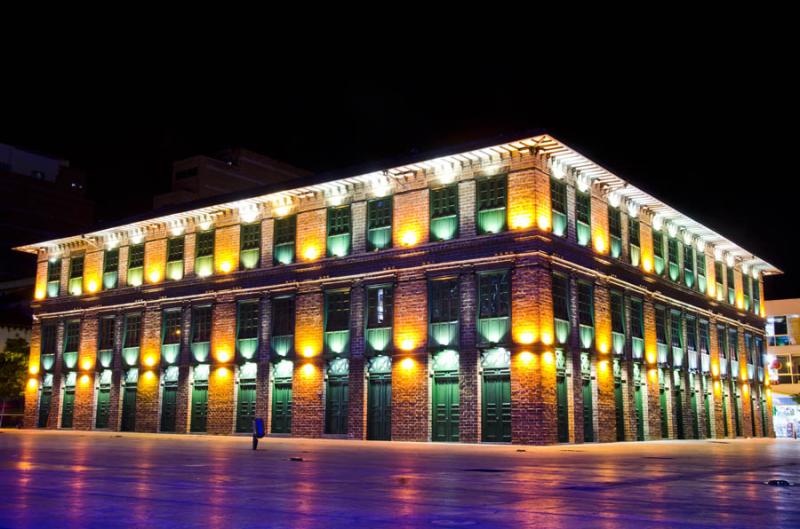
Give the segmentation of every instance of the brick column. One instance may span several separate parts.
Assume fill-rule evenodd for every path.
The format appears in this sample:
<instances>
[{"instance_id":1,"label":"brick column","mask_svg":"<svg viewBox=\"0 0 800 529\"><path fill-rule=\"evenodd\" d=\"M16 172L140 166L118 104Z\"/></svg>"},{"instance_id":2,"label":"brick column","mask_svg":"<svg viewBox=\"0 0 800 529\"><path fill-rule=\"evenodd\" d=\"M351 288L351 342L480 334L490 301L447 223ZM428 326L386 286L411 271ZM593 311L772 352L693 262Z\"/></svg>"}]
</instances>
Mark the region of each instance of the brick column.
<instances>
[{"instance_id":1,"label":"brick column","mask_svg":"<svg viewBox=\"0 0 800 529\"><path fill-rule=\"evenodd\" d=\"M640 231L641 269L650 274L654 274L654 258L652 234L651 219L650 215L643 211L640 211Z\"/></svg>"},{"instance_id":2,"label":"brick column","mask_svg":"<svg viewBox=\"0 0 800 529\"><path fill-rule=\"evenodd\" d=\"M655 308L651 299L644 298L643 305L645 332L645 363L643 367L646 367L647 405L648 411L646 421L648 429L647 440L661 440L661 411L659 389L659 376L656 361L657 357L656 346L655 313Z\"/></svg>"},{"instance_id":3,"label":"brick column","mask_svg":"<svg viewBox=\"0 0 800 529\"><path fill-rule=\"evenodd\" d=\"M293 373L292 404L292 435L299 437L321 437L324 429L324 362L322 357L323 341L323 292L314 286L314 290L300 292L296 298L296 320L295 341L298 360Z\"/></svg>"},{"instance_id":4,"label":"brick column","mask_svg":"<svg viewBox=\"0 0 800 529\"><path fill-rule=\"evenodd\" d=\"M224 274L239 269L239 246L240 228L239 224L235 224L223 227L219 227L215 230L214 263L215 274Z\"/></svg>"},{"instance_id":5,"label":"brick column","mask_svg":"<svg viewBox=\"0 0 800 529\"><path fill-rule=\"evenodd\" d=\"M459 236L462 238L474 237L476 233L475 218L475 209L476 201L475 190L476 188L474 179L458 182L459 204Z\"/></svg>"},{"instance_id":6,"label":"brick column","mask_svg":"<svg viewBox=\"0 0 800 529\"><path fill-rule=\"evenodd\" d=\"M145 245L144 284L157 283L164 280L166 263L166 253L167 241L165 234L161 234L163 238L152 240L148 240Z\"/></svg>"},{"instance_id":7,"label":"brick column","mask_svg":"<svg viewBox=\"0 0 800 529\"><path fill-rule=\"evenodd\" d=\"M323 208L314 210L302 212L297 215L297 221L296 252L298 262L306 262L313 261L326 256L326 209Z\"/></svg>"},{"instance_id":8,"label":"brick column","mask_svg":"<svg viewBox=\"0 0 800 529\"><path fill-rule=\"evenodd\" d=\"M597 186L592 186L591 207L591 226L592 240L591 245L597 253L608 254L610 250L610 244L608 222L608 206L605 198Z\"/></svg>"},{"instance_id":9,"label":"brick column","mask_svg":"<svg viewBox=\"0 0 800 529\"><path fill-rule=\"evenodd\" d=\"M118 286L122 287L127 286L127 278L129 255L129 246L122 246L119 248L118 275Z\"/></svg>"},{"instance_id":10,"label":"brick column","mask_svg":"<svg viewBox=\"0 0 800 529\"><path fill-rule=\"evenodd\" d=\"M60 263L61 267L60 281L59 296L62 297L68 295L68 288L70 265L70 256L65 254L66 255L62 255Z\"/></svg>"},{"instance_id":11,"label":"brick column","mask_svg":"<svg viewBox=\"0 0 800 529\"><path fill-rule=\"evenodd\" d=\"M235 375L232 362L235 356L236 300L227 297L219 297L213 308L211 348L211 364L208 383L208 403L207 432L211 434L218 434L227 435L233 433L235 420L234 399Z\"/></svg>"},{"instance_id":12,"label":"brick column","mask_svg":"<svg viewBox=\"0 0 800 529\"><path fill-rule=\"evenodd\" d=\"M34 297L35 300L41 300L47 298L48 266L48 257L46 251L40 251L37 257L38 261L37 261L35 282Z\"/></svg>"},{"instance_id":13,"label":"brick column","mask_svg":"<svg viewBox=\"0 0 800 529\"><path fill-rule=\"evenodd\" d=\"M568 342L569 346L565 353L567 357L567 365L568 381L572 385L569 399L570 411L570 443L584 443L583 396L581 374L581 353L579 333L577 294L577 281L574 275L570 274L569 282L570 286L570 334ZM574 188L568 186L568 193L572 190L571 207L574 214ZM574 223L570 222L571 237L575 237Z\"/></svg>"},{"instance_id":14,"label":"brick column","mask_svg":"<svg viewBox=\"0 0 800 529\"><path fill-rule=\"evenodd\" d=\"M367 204L364 200L351 203L351 209L352 223L351 227L352 249L351 254L359 254L366 251L366 214Z\"/></svg>"},{"instance_id":15,"label":"brick column","mask_svg":"<svg viewBox=\"0 0 800 529\"><path fill-rule=\"evenodd\" d=\"M709 319L709 349L711 372L712 414L712 423L713 433L710 437L719 438L724 438L722 386L720 378L720 353L718 345L718 337L716 319ZM709 281L713 284L713 277L707 276ZM713 275L713 259L712 262L712 274Z\"/></svg>"},{"instance_id":16,"label":"brick column","mask_svg":"<svg viewBox=\"0 0 800 529\"><path fill-rule=\"evenodd\" d=\"M620 359L622 376L623 392L623 403L625 432L624 441L637 441L637 428L635 396L636 386L635 386L632 348L631 317L625 317L625 323L626 345L623 355ZM624 297L625 311L626 316L632 314L630 296L626 294ZM624 222L622 226L627 226Z\"/></svg>"},{"instance_id":17,"label":"brick column","mask_svg":"<svg viewBox=\"0 0 800 529\"><path fill-rule=\"evenodd\" d=\"M92 294L102 290L102 272L104 252L102 249L94 252L87 252L84 259L84 264L83 283L82 287L84 293Z\"/></svg>"},{"instance_id":18,"label":"brick column","mask_svg":"<svg viewBox=\"0 0 800 529\"><path fill-rule=\"evenodd\" d=\"M121 420L121 385L123 377L121 353L123 321L124 318L122 312L116 312L114 319L114 344L112 362L111 366L112 372L112 377L109 398L109 415L108 426L110 431L119 431Z\"/></svg>"},{"instance_id":19,"label":"brick column","mask_svg":"<svg viewBox=\"0 0 800 529\"><path fill-rule=\"evenodd\" d=\"M38 421L38 412L39 398L44 374L41 369L41 323L37 318L32 324L28 364L28 380L36 380L35 386L29 382L25 385L24 394L24 411L23 426L26 428L35 428Z\"/></svg>"},{"instance_id":20,"label":"brick column","mask_svg":"<svg viewBox=\"0 0 800 529\"><path fill-rule=\"evenodd\" d=\"M537 166L535 170L535 193L536 213L533 222L539 229L546 231L552 231L552 214L550 176L546 170L547 166L546 160L541 157L537 157Z\"/></svg>"},{"instance_id":21,"label":"brick column","mask_svg":"<svg viewBox=\"0 0 800 529\"><path fill-rule=\"evenodd\" d=\"M269 406L270 372L271 367L270 360L271 314L271 299L269 295L265 293L260 300L261 314L261 338L257 360L258 364L256 383L256 406L255 417L264 419L265 432L269 432L270 421ZM266 265L272 265L270 260Z\"/></svg>"},{"instance_id":22,"label":"brick column","mask_svg":"<svg viewBox=\"0 0 800 529\"><path fill-rule=\"evenodd\" d=\"M81 323L80 347L78 359L78 374L75 391L75 400L73 425L75 430L92 430L94 423L94 412L95 378L96 372L95 367L98 337L98 319L96 314L85 316ZM84 363L90 364L90 369L84 369Z\"/></svg>"},{"instance_id":23,"label":"brick column","mask_svg":"<svg viewBox=\"0 0 800 529\"><path fill-rule=\"evenodd\" d=\"M567 201L567 216L568 218L566 235L568 240L573 244L577 244L577 237L575 221L576 217L576 193L574 185L574 178L572 181L572 185L567 185L566 189ZM582 440L582 432L580 437ZM581 433L582 431L582 425L581 427Z\"/></svg>"},{"instance_id":24,"label":"brick column","mask_svg":"<svg viewBox=\"0 0 800 529\"><path fill-rule=\"evenodd\" d=\"M47 424L47 429L55 429L59 427L60 423L61 402L62 394L62 384L64 333L65 328L64 321L62 320L57 323L56 342L56 356L53 373L53 381L50 408Z\"/></svg>"},{"instance_id":25,"label":"brick column","mask_svg":"<svg viewBox=\"0 0 800 529\"><path fill-rule=\"evenodd\" d=\"M263 219L261 226L261 267L268 267L273 265L273 244L274 222L273 218Z\"/></svg>"},{"instance_id":26,"label":"brick column","mask_svg":"<svg viewBox=\"0 0 800 529\"><path fill-rule=\"evenodd\" d=\"M415 245L426 243L429 239L429 197L428 188L405 192L394 195L393 230L393 247L399 248L409 245L403 241L412 235L416 238Z\"/></svg>"},{"instance_id":27,"label":"brick column","mask_svg":"<svg viewBox=\"0 0 800 529\"><path fill-rule=\"evenodd\" d=\"M598 442L616 442L616 409L614 389L613 359L611 341L611 324L610 295L607 285L604 280L600 280L595 283L594 292L594 301L596 344L596 358L597 410Z\"/></svg>"},{"instance_id":28,"label":"brick column","mask_svg":"<svg viewBox=\"0 0 800 529\"><path fill-rule=\"evenodd\" d=\"M348 439L366 439L367 409L365 368L366 362L364 355L364 299L365 295L363 286L356 284L351 288L350 297L350 327L351 339L349 369L348 420Z\"/></svg>"},{"instance_id":29,"label":"brick column","mask_svg":"<svg viewBox=\"0 0 800 529\"><path fill-rule=\"evenodd\" d=\"M508 224L510 229L519 229L531 227L535 225L536 201L536 185L534 168L512 172L508 177Z\"/></svg>"},{"instance_id":30,"label":"brick column","mask_svg":"<svg viewBox=\"0 0 800 529\"><path fill-rule=\"evenodd\" d=\"M184 277L193 277L195 270L196 238L196 232L193 231L184 235L184 269L183 273Z\"/></svg>"},{"instance_id":31,"label":"brick column","mask_svg":"<svg viewBox=\"0 0 800 529\"><path fill-rule=\"evenodd\" d=\"M152 368L143 367L140 371L137 388L135 430L139 432L158 432L160 420L159 414L160 390L160 372L158 367L160 360L160 334L161 328L160 323L160 307L155 306L146 308L143 315L142 327L142 340L140 366L146 366L145 359L150 357L155 360Z\"/></svg>"},{"instance_id":32,"label":"brick column","mask_svg":"<svg viewBox=\"0 0 800 529\"><path fill-rule=\"evenodd\" d=\"M476 291L475 274L471 270L462 273L459 278L459 291L461 300L460 341L459 363L460 371L460 413L459 422L461 442L478 443L481 437L481 420L480 413L481 407L479 366L480 354L476 346Z\"/></svg>"},{"instance_id":33,"label":"brick column","mask_svg":"<svg viewBox=\"0 0 800 529\"><path fill-rule=\"evenodd\" d=\"M429 383L427 343L427 283L425 277L418 273L409 273L398 278L394 304L394 342L395 358L392 364L392 440L425 441L430 440L430 416Z\"/></svg>"}]
</instances>

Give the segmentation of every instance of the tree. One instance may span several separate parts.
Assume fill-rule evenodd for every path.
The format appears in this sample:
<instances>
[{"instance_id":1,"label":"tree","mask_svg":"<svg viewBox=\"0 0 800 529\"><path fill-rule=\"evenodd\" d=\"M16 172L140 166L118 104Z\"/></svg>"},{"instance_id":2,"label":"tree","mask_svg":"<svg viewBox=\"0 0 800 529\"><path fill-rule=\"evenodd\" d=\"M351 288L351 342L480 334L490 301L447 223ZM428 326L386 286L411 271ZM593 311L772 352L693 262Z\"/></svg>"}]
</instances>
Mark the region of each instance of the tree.
<instances>
[{"instance_id":1,"label":"tree","mask_svg":"<svg viewBox=\"0 0 800 529\"><path fill-rule=\"evenodd\" d=\"M0 427L2 424L2 418L5 411L6 401L18 399L23 396L26 374L26 368L29 352L29 345L26 339L20 338L9 338L6 342L5 351L0 353L0 398L2 409L0 412Z\"/></svg>"}]
</instances>

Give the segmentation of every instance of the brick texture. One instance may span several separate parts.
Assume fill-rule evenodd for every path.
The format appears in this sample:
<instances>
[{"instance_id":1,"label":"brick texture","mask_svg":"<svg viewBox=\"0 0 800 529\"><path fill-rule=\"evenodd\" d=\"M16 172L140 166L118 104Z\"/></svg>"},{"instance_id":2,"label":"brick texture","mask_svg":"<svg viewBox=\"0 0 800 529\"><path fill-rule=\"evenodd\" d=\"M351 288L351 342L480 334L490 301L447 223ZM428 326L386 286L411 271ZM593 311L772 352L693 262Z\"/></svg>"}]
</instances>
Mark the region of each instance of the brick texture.
<instances>
[{"instance_id":1,"label":"brick texture","mask_svg":"<svg viewBox=\"0 0 800 529\"><path fill-rule=\"evenodd\" d=\"M298 261L305 262L316 261L326 255L326 209L317 209L310 211L303 212L297 215L297 233L296 248Z\"/></svg>"},{"instance_id":2,"label":"brick texture","mask_svg":"<svg viewBox=\"0 0 800 529\"><path fill-rule=\"evenodd\" d=\"M418 190L405 192L394 196L393 229L393 247L400 247L411 246L427 242L429 238L429 196L427 188Z\"/></svg>"},{"instance_id":3,"label":"brick texture","mask_svg":"<svg viewBox=\"0 0 800 529\"><path fill-rule=\"evenodd\" d=\"M215 273L220 274L225 274L238 269L239 263L239 241L240 229L239 225L230 225L232 226L218 227L215 231L214 261Z\"/></svg>"},{"instance_id":4,"label":"brick texture","mask_svg":"<svg viewBox=\"0 0 800 529\"><path fill-rule=\"evenodd\" d=\"M324 362L321 356L300 360L294 370L292 394L292 435L296 437L303 437L314 438L322 436L324 428Z\"/></svg>"}]
</instances>

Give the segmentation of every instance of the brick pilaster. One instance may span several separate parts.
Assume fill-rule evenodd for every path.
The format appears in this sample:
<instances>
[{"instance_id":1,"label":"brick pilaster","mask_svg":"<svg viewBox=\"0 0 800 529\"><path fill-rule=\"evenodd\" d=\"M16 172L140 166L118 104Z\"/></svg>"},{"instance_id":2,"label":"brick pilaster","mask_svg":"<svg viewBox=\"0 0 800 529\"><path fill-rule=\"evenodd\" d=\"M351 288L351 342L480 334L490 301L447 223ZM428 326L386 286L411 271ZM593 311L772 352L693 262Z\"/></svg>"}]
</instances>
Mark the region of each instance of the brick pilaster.
<instances>
[{"instance_id":1,"label":"brick pilaster","mask_svg":"<svg viewBox=\"0 0 800 529\"><path fill-rule=\"evenodd\" d=\"M480 355L475 343L476 331L476 291L475 274L471 270L461 274L459 278L459 288L461 300L460 339L460 355L459 359L460 371L460 442L477 443L481 437L481 421L480 412L481 408L479 367Z\"/></svg>"},{"instance_id":2,"label":"brick pilaster","mask_svg":"<svg viewBox=\"0 0 800 529\"><path fill-rule=\"evenodd\" d=\"M76 430L92 430L94 423L95 372L97 342L98 320L96 314L83 318L81 325L80 348L78 359L78 378L76 382L73 425ZM88 363L90 369L85 369L84 363Z\"/></svg>"}]
</instances>

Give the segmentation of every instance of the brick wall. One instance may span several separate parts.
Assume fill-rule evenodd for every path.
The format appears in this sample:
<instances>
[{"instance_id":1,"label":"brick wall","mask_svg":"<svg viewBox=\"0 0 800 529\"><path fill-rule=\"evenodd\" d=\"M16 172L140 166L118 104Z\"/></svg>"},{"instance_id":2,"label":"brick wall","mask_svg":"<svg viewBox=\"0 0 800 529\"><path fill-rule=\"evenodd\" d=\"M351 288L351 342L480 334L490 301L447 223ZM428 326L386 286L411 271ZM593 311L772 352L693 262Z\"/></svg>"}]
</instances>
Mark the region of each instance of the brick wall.
<instances>
[{"instance_id":1,"label":"brick wall","mask_svg":"<svg viewBox=\"0 0 800 529\"><path fill-rule=\"evenodd\" d=\"M536 211L534 223L540 229L548 231L552 230L552 211L550 189L550 174L537 167L534 178L535 182L535 193Z\"/></svg>"},{"instance_id":2,"label":"brick wall","mask_svg":"<svg viewBox=\"0 0 800 529\"><path fill-rule=\"evenodd\" d=\"M476 188L474 179L458 182L459 202L459 233L460 237L470 237L475 236L476 232L475 217L474 219L476 202Z\"/></svg>"},{"instance_id":3,"label":"brick wall","mask_svg":"<svg viewBox=\"0 0 800 529\"><path fill-rule=\"evenodd\" d=\"M647 409L648 439L661 439L661 415L658 371L656 368L656 341L655 318L655 309L651 300L645 299L643 305L645 333L645 358L647 394Z\"/></svg>"},{"instance_id":4,"label":"brick wall","mask_svg":"<svg viewBox=\"0 0 800 529\"><path fill-rule=\"evenodd\" d=\"M366 252L366 201L359 202L354 202L351 206L351 225L352 253L355 254Z\"/></svg>"},{"instance_id":5,"label":"brick wall","mask_svg":"<svg viewBox=\"0 0 800 529\"><path fill-rule=\"evenodd\" d=\"M459 277L459 288L461 300L460 339L459 364L460 370L460 413L459 422L461 442L476 443L481 439L481 417L480 382L479 367L480 355L475 343L476 323L476 293L475 274L471 271L462 273Z\"/></svg>"},{"instance_id":6,"label":"brick wall","mask_svg":"<svg viewBox=\"0 0 800 529\"><path fill-rule=\"evenodd\" d=\"M190 277L194 274L196 247L196 233L193 232L184 234L184 269L183 273L184 277Z\"/></svg>"},{"instance_id":7,"label":"brick wall","mask_svg":"<svg viewBox=\"0 0 800 529\"><path fill-rule=\"evenodd\" d=\"M235 416L234 401L234 386L235 379L232 361L235 355L236 303L232 298L219 298L213 309L212 337L211 342L212 367L209 375L207 432L214 434L229 434L233 432Z\"/></svg>"},{"instance_id":8,"label":"brick wall","mask_svg":"<svg viewBox=\"0 0 800 529\"><path fill-rule=\"evenodd\" d=\"M323 392L324 380L324 362L321 356L306 358L298 361L295 367L293 375L292 400L292 435L296 437L307 437L314 438L322 436L324 428L324 396Z\"/></svg>"},{"instance_id":9,"label":"brick wall","mask_svg":"<svg viewBox=\"0 0 800 529\"><path fill-rule=\"evenodd\" d=\"M323 351L323 311L324 299L322 290L315 290L297 294L295 305L296 314L295 325L295 348L299 356L304 357L319 356Z\"/></svg>"},{"instance_id":10,"label":"brick wall","mask_svg":"<svg viewBox=\"0 0 800 529\"><path fill-rule=\"evenodd\" d=\"M362 285L356 284L351 288L350 297L350 320L351 343L349 366L348 409L348 439L366 439L367 414L366 381L365 375L366 361L364 357L364 299L365 293Z\"/></svg>"},{"instance_id":11,"label":"brick wall","mask_svg":"<svg viewBox=\"0 0 800 529\"><path fill-rule=\"evenodd\" d=\"M222 227L218 227L215 231L214 261L215 273L220 274L225 274L238 269L239 263L239 242L240 228L238 224Z\"/></svg>"},{"instance_id":12,"label":"brick wall","mask_svg":"<svg viewBox=\"0 0 800 529\"><path fill-rule=\"evenodd\" d=\"M593 185L591 201L591 220L592 246L596 252L603 254L608 254L610 246L608 219L608 207L606 197Z\"/></svg>"},{"instance_id":13,"label":"brick wall","mask_svg":"<svg viewBox=\"0 0 800 529\"><path fill-rule=\"evenodd\" d=\"M36 270L34 298L37 300L45 299L47 295L47 283L48 259L45 252L39 252Z\"/></svg>"},{"instance_id":14,"label":"brick wall","mask_svg":"<svg viewBox=\"0 0 800 529\"><path fill-rule=\"evenodd\" d=\"M84 318L81 323L81 336L78 363L79 372L75 390L75 400L73 425L76 430L91 430L94 425L94 416L95 368L97 344L98 320L95 314ZM89 369L84 369L84 363L90 365Z\"/></svg>"},{"instance_id":15,"label":"brick wall","mask_svg":"<svg viewBox=\"0 0 800 529\"><path fill-rule=\"evenodd\" d=\"M148 307L143 314L142 342L140 358L140 364L146 367L146 359L150 358L154 368L144 368L140 371L137 389L135 428L137 432L157 432L159 427L160 373L157 366L160 360L160 333L161 329L160 312L159 307Z\"/></svg>"},{"instance_id":16,"label":"brick wall","mask_svg":"<svg viewBox=\"0 0 800 529\"><path fill-rule=\"evenodd\" d=\"M30 350L28 364L29 368L28 375L29 382L25 385L24 396L24 413L23 426L26 428L32 428L36 427L38 416L38 401L44 375L41 370L40 362L41 346L41 322L35 320L31 328ZM30 380L36 380L35 384L31 384ZM31 369L35 370L35 373L31 373Z\"/></svg>"},{"instance_id":17,"label":"brick wall","mask_svg":"<svg viewBox=\"0 0 800 529\"><path fill-rule=\"evenodd\" d=\"M516 172L509 174L508 181L508 225L510 229L522 229L532 227L537 223L535 219L536 209L536 196L535 169L530 169Z\"/></svg>"},{"instance_id":18,"label":"brick wall","mask_svg":"<svg viewBox=\"0 0 800 529\"><path fill-rule=\"evenodd\" d=\"M103 263L104 251L102 250L91 252L87 252L84 261L83 284L83 292L91 294L100 291L102 287Z\"/></svg>"},{"instance_id":19,"label":"brick wall","mask_svg":"<svg viewBox=\"0 0 800 529\"><path fill-rule=\"evenodd\" d=\"M145 277L144 279L145 283L156 283L162 281L165 275L166 260L167 240L165 237L160 239L150 240L145 243L145 264L144 269Z\"/></svg>"},{"instance_id":20,"label":"brick wall","mask_svg":"<svg viewBox=\"0 0 800 529\"><path fill-rule=\"evenodd\" d=\"M597 395L597 418L599 438L599 442L611 442L616 441L616 407L614 393L613 360L611 349L611 328L610 295L607 285L602 282L596 282L594 290L594 300L595 322L597 356L595 369L596 373Z\"/></svg>"},{"instance_id":21,"label":"brick wall","mask_svg":"<svg viewBox=\"0 0 800 529\"><path fill-rule=\"evenodd\" d=\"M412 246L428 242L429 236L429 194L427 189L421 189L394 195L393 226L393 247Z\"/></svg>"},{"instance_id":22,"label":"brick wall","mask_svg":"<svg viewBox=\"0 0 800 529\"><path fill-rule=\"evenodd\" d=\"M653 273L654 270L652 234L651 220L649 216L642 212L640 215L640 232L641 264L641 268L648 273Z\"/></svg>"},{"instance_id":23,"label":"brick wall","mask_svg":"<svg viewBox=\"0 0 800 529\"><path fill-rule=\"evenodd\" d=\"M296 248L298 261L305 262L318 260L326 255L326 209L323 208L300 213L297 217L297 235Z\"/></svg>"}]
</instances>

